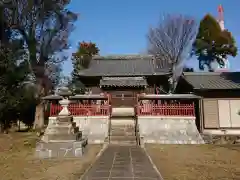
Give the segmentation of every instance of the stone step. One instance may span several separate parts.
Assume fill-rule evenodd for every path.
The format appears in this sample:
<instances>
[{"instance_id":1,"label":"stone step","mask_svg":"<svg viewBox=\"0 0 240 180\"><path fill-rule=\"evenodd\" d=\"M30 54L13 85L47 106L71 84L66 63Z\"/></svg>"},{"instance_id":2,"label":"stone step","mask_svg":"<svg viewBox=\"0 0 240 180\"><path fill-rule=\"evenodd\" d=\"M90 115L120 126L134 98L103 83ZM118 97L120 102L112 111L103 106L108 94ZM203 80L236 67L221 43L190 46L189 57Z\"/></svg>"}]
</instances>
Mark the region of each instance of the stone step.
<instances>
[{"instance_id":1,"label":"stone step","mask_svg":"<svg viewBox=\"0 0 240 180\"><path fill-rule=\"evenodd\" d=\"M126 116L126 114L123 118L123 116L111 116L111 119L114 120L120 120L118 121L123 120L123 121L130 120L135 120L135 116Z\"/></svg>"},{"instance_id":2,"label":"stone step","mask_svg":"<svg viewBox=\"0 0 240 180\"><path fill-rule=\"evenodd\" d=\"M112 136L125 136L123 135L130 136L135 136L136 132L135 134L135 131L128 132L122 131L111 131L110 134Z\"/></svg>"},{"instance_id":3,"label":"stone step","mask_svg":"<svg viewBox=\"0 0 240 180\"><path fill-rule=\"evenodd\" d=\"M135 129L135 127L121 127L111 126L111 130L120 130L122 131L129 130L127 131L132 130L134 131Z\"/></svg>"},{"instance_id":4,"label":"stone step","mask_svg":"<svg viewBox=\"0 0 240 180\"><path fill-rule=\"evenodd\" d=\"M137 145L137 142L135 141L114 141L110 140L110 144L117 145Z\"/></svg>"},{"instance_id":5,"label":"stone step","mask_svg":"<svg viewBox=\"0 0 240 180\"><path fill-rule=\"evenodd\" d=\"M124 125L126 126L121 126L111 125L111 129L122 129L122 130L126 129L130 129L134 130L135 128L135 126L128 126Z\"/></svg>"},{"instance_id":6,"label":"stone step","mask_svg":"<svg viewBox=\"0 0 240 180\"><path fill-rule=\"evenodd\" d=\"M115 141L136 141L136 136L110 136L110 140Z\"/></svg>"},{"instance_id":7,"label":"stone step","mask_svg":"<svg viewBox=\"0 0 240 180\"><path fill-rule=\"evenodd\" d=\"M68 122L57 122L57 123L49 125L48 124L48 128L59 128L57 127L62 128L67 128L71 127L76 128L77 127L75 122L70 123Z\"/></svg>"},{"instance_id":8,"label":"stone step","mask_svg":"<svg viewBox=\"0 0 240 180\"><path fill-rule=\"evenodd\" d=\"M54 124L51 124L51 127L60 126L64 127L68 127L69 125L76 126L76 123L66 122L62 122L58 121Z\"/></svg>"},{"instance_id":9,"label":"stone step","mask_svg":"<svg viewBox=\"0 0 240 180\"><path fill-rule=\"evenodd\" d=\"M133 126L117 126L113 125L115 126L111 126L110 133L112 135L117 135L121 136L126 135L135 135L135 127Z\"/></svg>"},{"instance_id":10,"label":"stone step","mask_svg":"<svg viewBox=\"0 0 240 180\"><path fill-rule=\"evenodd\" d=\"M130 126L134 126L135 125L135 121L133 120L115 120L111 119L111 123L112 125L123 126L129 125Z\"/></svg>"},{"instance_id":11,"label":"stone step","mask_svg":"<svg viewBox=\"0 0 240 180\"><path fill-rule=\"evenodd\" d=\"M57 121L62 122L72 122L73 118L72 116L68 116L64 117L58 116L57 119Z\"/></svg>"},{"instance_id":12,"label":"stone step","mask_svg":"<svg viewBox=\"0 0 240 180\"><path fill-rule=\"evenodd\" d=\"M71 134L67 134L67 133L65 134L46 134L44 135L44 139L45 141L49 141L54 140L52 141L60 140L58 141L65 140L63 141L70 140L80 140L81 138L81 134L79 133Z\"/></svg>"},{"instance_id":13,"label":"stone step","mask_svg":"<svg viewBox=\"0 0 240 180\"><path fill-rule=\"evenodd\" d=\"M125 116L123 117L128 116L133 116L135 115L135 111L133 107L123 107L117 108L113 107L112 110L112 115L115 116Z\"/></svg>"},{"instance_id":14,"label":"stone step","mask_svg":"<svg viewBox=\"0 0 240 180\"><path fill-rule=\"evenodd\" d=\"M45 130L45 134L65 134L69 132L69 127L66 127L62 126L64 127L60 126L55 126L53 127L49 127ZM74 133L80 132L79 131L79 127L73 127L73 129Z\"/></svg>"},{"instance_id":15,"label":"stone step","mask_svg":"<svg viewBox=\"0 0 240 180\"><path fill-rule=\"evenodd\" d=\"M58 129L65 130L69 128L80 128L74 125L69 124L67 125L60 125L62 126L58 125L51 125L46 128L48 129Z\"/></svg>"},{"instance_id":16,"label":"stone step","mask_svg":"<svg viewBox=\"0 0 240 180\"><path fill-rule=\"evenodd\" d=\"M135 136L136 133L134 132L110 132L110 136Z\"/></svg>"},{"instance_id":17,"label":"stone step","mask_svg":"<svg viewBox=\"0 0 240 180\"><path fill-rule=\"evenodd\" d=\"M118 133L125 132L135 132L135 129L127 129L129 128L124 129L112 128L110 130L111 132L115 132L117 133L120 132Z\"/></svg>"},{"instance_id":18,"label":"stone step","mask_svg":"<svg viewBox=\"0 0 240 180\"><path fill-rule=\"evenodd\" d=\"M135 124L113 124L111 123L112 128L113 127L124 128L130 128L135 127Z\"/></svg>"},{"instance_id":19,"label":"stone step","mask_svg":"<svg viewBox=\"0 0 240 180\"><path fill-rule=\"evenodd\" d=\"M137 134L135 132L131 132L119 131L112 131L111 130L110 135L115 136L113 135L117 136L121 136L125 135L129 136Z\"/></svg>"}]
</instances>

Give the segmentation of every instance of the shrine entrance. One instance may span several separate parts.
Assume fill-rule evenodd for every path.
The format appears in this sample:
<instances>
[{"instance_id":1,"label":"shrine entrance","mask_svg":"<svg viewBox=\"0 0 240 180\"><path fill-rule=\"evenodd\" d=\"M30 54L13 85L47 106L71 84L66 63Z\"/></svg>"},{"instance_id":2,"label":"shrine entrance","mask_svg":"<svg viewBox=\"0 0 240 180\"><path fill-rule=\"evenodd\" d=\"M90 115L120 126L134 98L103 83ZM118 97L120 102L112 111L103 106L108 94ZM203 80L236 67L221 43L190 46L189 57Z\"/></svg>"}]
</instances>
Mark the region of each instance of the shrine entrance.
<instances>
[{"instance_id":1,"label":"shrine entrance","mask_svg":"<svg viewBox=\"0 0 240 180\"><path fill-rule=\"evenodd\" d=\"M147 83L146 79L143 77L103 77L100 81L100 88L105 92L106 92L111 95L111 99L110 104L111 102L112 107L116 108L123 107L129 107L134 108L134 107L137 103L137 94L138 94L146 88L148 84Z\"/></svg>"},{"instance_id":2,"label":"shrine entrance","mask_svg":"<svg viewBox=\"0 0 240 180\"><path fill-rule=\"evenodd\" d=\"M108 92L111 94L111 103L112 107L133 107L135 106L137 101L136 100L136 96L137 92L133 90L120 90L122 91L117 90L116 91L112 91Z\"/></svg>"}]
</instances>

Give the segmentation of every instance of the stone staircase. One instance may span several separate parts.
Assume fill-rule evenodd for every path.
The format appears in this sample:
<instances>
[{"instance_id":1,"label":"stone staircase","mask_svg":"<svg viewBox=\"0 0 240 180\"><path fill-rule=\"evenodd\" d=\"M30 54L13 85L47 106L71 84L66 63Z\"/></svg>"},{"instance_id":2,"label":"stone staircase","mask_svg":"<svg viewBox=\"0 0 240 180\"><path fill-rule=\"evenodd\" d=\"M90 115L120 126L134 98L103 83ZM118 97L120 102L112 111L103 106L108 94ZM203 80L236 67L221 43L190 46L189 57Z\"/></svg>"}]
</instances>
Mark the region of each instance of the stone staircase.
<instances>
[{"instance_id":1,"label":"stone staircase","mask_svg":"<svg viewBox=\"0 0 240 180\"><path fill-rule=\"evenodd\" d=\"M37 145L36 148L36 156L39 158L46 158L67 157L77 157L82 156L84 148L87 144L87 139L83 138L82 135L75 123L73 121L71 116L68 116L64 117L58 116L56 122L49 122L49 123L41 140Z\"/></svg>"},{"instance_id":2,"label":"stone staircase","mask_svg":"<svg viewBox=\"0 0 240 180\"><path fill-rule=\"evenodd\" d=\"M124 117L119 118L115 117L112 117L111 120L110 132L109 136L109 140L110 144L129 145L137 145L137 140L135 128L135 120L131 117Z\"/></svg>"}]
</instances>

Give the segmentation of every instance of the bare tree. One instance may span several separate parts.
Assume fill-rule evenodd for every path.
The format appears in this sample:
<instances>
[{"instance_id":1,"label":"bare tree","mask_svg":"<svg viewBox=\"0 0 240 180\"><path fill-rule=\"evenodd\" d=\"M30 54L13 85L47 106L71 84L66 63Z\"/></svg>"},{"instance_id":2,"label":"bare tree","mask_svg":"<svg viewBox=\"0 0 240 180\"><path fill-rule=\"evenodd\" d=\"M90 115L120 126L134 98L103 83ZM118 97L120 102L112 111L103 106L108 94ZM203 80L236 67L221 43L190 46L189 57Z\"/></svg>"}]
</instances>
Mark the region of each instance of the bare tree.
<instances>
[{"instance_id":1,"label":"bare tree","mask_svg":"<svg viewBox=\"0 0 240 180\"><path fill-rule=\"evenodd\" d=\"M197 31L197 22L191 17L180 15L168 15L163 17L158 26L154 28L151 28L148 34L148 53L153 55L156 61L157 69L168 68L170 76L169 77L169 93L174 93L177 83L177 82L183 71L184 63L189 55L191 50L192 44L195 39Z\"/></svg>"}]
</instances>

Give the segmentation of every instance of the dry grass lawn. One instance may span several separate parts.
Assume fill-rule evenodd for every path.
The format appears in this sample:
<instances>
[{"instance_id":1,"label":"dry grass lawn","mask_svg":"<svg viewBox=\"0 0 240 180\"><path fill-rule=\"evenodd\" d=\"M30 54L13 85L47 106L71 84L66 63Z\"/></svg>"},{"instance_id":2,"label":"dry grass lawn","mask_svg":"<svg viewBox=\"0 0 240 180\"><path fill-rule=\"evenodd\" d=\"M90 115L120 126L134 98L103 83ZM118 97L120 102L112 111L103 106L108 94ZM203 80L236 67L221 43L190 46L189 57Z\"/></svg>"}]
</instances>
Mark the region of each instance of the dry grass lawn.
<instances>
[{"instance_id":1,"label":"dry grass lawn","mask_svg":"<svg viewBox=\"0 0 240 180\"><path fill-rule=\"evenodd\" d=\"M75 180L79 179L84 172L89 166L90 164L94 162L96 156L101 149L101 145L88 145L87 150L83 158L75 159L65 159L45 160L35 159L34 154L35 147L37 139L35 135L37 133L13 133L6 135L0 134L0 179L3 180L51 180Z\"/></svg>"},{"instance_id":2,"label":"dry grass lawn","mask_svg":"<svg viewBox=\"0 0 240 180\"><path fill-rule=\"evenodd\" d=\"M226 145L222 146L214 145L147 145L146 148L153 161L159 170L165 180L240 180L240 146L234 145Z\"/></svg>"}]
</instances>

